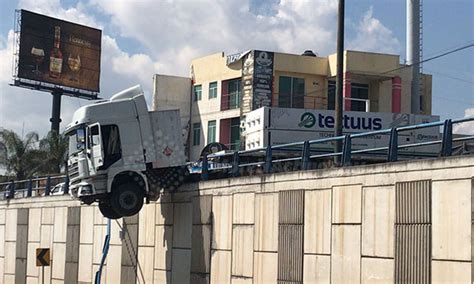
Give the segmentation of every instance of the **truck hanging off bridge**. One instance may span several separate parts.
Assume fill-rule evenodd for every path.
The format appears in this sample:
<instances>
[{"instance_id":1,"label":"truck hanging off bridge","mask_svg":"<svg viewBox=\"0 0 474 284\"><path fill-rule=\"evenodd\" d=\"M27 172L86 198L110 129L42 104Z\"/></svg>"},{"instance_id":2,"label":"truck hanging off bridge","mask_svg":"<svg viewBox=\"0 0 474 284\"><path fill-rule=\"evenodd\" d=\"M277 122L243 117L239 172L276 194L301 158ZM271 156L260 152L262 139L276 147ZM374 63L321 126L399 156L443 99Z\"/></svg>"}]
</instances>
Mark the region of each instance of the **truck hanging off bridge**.
<instances>
[{"instance_id":1,"label":"truck hanging off bridge","mask_svg":"<svg viewBox=\"0 0 474 284\"><path fill-rule=\"evenodd\" d=\"M79 199L86 204L98 203L101 212L106 218L114 219L137 214L143 206L144 201L157 201L162 191L173 191L186 181L199 174L204 166L202 161L186 163L185 147L179 110L149 111L141 86L135 86L113 96L108 100L81 107L74 113L72 121L66 128L65 133L69 140L68 162L69 188L73 197ZM328 153L332 151L331 140L333 124L332 111L326 110L312 110L262 107L247 114L242 135L245 139L245 149L252 154L240 158L240 162L261 165L265 158L257 153L259 149L269 146L314 139L326 139L326 142L313 145L309 148L310 153ZM344 130L349 134L422 123L429 123L440 119L436 116L382 113L346 112L347 125ZM420 143L440 139L439 126L404 132L398 136L399 144ZM214 169L218 176L227 176L236 172L231 171L233 152L225 150L221 156L216 155L209 165L206 157L206 168ZM390 132L375 135L371 138L363 137L352 143L353 150L385 147L390 137ZM401 154L411 158L418 156L437 156L437 146L427 146L422 148L403 148ZM301 153L300 149L290 147L270 155L285 160L290 160ZM205 147L201 156L209 152L225 149L223 145L212 143ZM380 161L380 156L362 156L362 163Z\"/></svg>"}]
</instances>

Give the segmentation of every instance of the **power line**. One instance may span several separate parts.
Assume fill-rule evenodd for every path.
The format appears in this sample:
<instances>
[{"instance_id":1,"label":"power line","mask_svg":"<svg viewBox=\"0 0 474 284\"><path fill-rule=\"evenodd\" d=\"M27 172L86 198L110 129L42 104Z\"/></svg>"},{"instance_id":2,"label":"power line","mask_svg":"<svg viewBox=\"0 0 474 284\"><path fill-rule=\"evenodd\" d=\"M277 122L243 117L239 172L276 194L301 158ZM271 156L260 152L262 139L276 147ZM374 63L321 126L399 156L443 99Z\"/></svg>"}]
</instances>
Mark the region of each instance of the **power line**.
<instances>
[{"instance_id":1,"label":"power line","mask_svg":"<svg viewBox=\"0 0 474 284\"><path fill-rule=\"evenodd\" d=\"M470 43L470 44L457 48L454 49L429 58L416 62L412 64L408 64L391 70L386 71L380 74L384 74L389 73L395 71L401 70L406 68L411 67L414 65L416 65L434 60L448 55L454 53L458 52L471 47L474 47L474 43Z\"/></svg>"},{"instance_id":2,"label":"power line","mask_svg":"<svg viewBox=\"0 0 474 284\"><path fill-rule=\"evenodd\" d=\"M425 70L429 71L431 73L438 74L438 75L446 77L451 79L456 80L467 83L472 84L474 84L474 81L472 81L461 78L446 74L435 71L428 69L425 68Z\"/></svg>"}]
</instances>

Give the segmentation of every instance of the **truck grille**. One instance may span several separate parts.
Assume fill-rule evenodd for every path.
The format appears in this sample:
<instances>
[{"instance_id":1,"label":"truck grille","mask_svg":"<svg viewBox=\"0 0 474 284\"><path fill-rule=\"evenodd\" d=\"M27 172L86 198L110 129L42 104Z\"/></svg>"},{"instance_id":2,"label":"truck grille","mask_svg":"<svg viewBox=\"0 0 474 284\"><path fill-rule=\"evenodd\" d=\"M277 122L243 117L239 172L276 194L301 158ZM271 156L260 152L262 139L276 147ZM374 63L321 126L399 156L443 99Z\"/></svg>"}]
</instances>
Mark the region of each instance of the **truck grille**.
<instances>
[{"instance_id":1,"label":"truck grille","mask_svg":"<svg viewBox=\"0 0 474 284\"><path fill-rule=\"evenodd\" d=\"M77 162L73 162L69 169L68 168L70 182L71 184L78 179L79 175L79 173L78 162L76 161Z\"/></svg>"}]
</instances>

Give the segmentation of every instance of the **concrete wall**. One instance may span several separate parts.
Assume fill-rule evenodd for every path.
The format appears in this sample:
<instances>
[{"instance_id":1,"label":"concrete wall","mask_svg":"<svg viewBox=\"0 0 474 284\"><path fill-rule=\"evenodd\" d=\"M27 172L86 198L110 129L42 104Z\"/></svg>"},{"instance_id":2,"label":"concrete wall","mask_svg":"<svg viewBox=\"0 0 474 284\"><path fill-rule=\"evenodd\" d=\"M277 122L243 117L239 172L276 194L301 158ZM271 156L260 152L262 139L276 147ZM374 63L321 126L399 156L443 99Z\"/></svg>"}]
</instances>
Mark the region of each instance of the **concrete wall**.
<instances>
[{"instance_id":1,"label":"concrete wall","mask_svg":"<svg viewBox=\"0 0 474 284\"><path fill-rule=\"evenodd\" d=\"M298 283L385 283L414 281L418 283L472 283L473 239L473 192L474 156L439 159L396 163L217 180L186 185L178 194L164 196L159 202L146 205L138 216L112 222L112 236L110 249L103 275L103 283ZM35 266L34 253L37 247L51 247L53 262L44 271L46 282L91 283L99 264L106 227L106 221L95 206L83 206L65 197L50 197L18 200L0 204L0 283L41 283L42 270Z\"/></svg>"}]
</instances>

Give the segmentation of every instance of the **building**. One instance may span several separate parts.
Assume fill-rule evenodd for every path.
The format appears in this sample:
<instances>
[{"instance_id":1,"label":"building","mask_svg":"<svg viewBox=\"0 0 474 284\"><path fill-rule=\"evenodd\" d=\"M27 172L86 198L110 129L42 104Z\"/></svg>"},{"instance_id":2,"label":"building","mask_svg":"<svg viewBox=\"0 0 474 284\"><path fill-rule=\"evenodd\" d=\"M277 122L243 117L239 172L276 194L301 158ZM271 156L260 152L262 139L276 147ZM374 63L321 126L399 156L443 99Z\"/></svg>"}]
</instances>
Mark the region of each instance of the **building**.
<instances>
[{"instance_id":1,"label":"building","mask_svg":"<svg viewBox=\"0 0 474 284\"><path fill-rule=\"evenodd\" d=\"M171 108L180 108L185 128L190 161L198 158L203 147L211 142L220 142L232 149L239 149L241 120L245 114L262 106L330 110L335 109L336 53L326 57L319 57L308 51L301 55L254 50L230 55L219 53L196 59L191 62L191 78L160 75L154 75L154 97L153 106L155 110ZM344 111L351 111L401 113L411 113L411 68L406 68L400 61L399 55L382 54L347 50L344 54ZM420 114L431 115L431 75L422 74L420 89Z\"/></svg>"}]
</instances>

